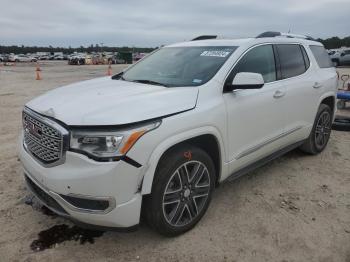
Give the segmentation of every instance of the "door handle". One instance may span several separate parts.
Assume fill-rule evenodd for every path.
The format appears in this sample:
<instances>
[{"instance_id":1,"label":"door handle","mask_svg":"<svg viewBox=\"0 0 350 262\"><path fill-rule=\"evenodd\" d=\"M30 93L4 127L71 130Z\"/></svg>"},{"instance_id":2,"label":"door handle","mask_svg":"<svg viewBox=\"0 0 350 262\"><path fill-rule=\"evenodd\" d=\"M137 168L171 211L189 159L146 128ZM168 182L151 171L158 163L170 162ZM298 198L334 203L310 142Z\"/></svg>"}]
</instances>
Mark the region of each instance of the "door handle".
<instances>
[{"instance_id":1,"label":"door handle","mask_svg":"<svg viewBox=\"0 0 350 262\"><path fill-rule=\"evenodd\" d=\"M275 98L280 98L284 96L285 94L285 92L278 90L276 90L273 96Z\"/></svg>"},{"instance_id":2,"label":"door handle","mask_svg":"<svg viewBox=\"0 0 350 262\"><path fill-rule=\"evenodd\" d=\"M318 83L320 82L315 82L313 86L313 88L317 89L322 87L322 84Z\"/></svg>"}]
</instances>

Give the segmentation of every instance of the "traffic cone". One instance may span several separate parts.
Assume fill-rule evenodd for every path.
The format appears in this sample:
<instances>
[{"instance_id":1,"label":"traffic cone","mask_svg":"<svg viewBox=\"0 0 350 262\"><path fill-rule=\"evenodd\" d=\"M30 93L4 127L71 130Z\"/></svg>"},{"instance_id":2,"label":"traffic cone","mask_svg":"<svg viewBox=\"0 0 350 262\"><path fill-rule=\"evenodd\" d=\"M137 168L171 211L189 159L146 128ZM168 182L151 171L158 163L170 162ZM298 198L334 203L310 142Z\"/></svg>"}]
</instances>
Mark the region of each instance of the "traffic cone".
<instances>
[{"instance_id":1,"label":"traffic cone","mask_svg":"<svg viewBox=\"0 0 350 262\"><path fill-rule=\"evenodd\" d=\"M107 69L107 74L105 75L110 76L112 75L112 71L111 62L109 62L108 71Z\"/></svg>"},{"instance_id":2,"label":"traffic cone","mask_svg":"<svg viewBox=\"0 0 350 262\"><path fill-rule=\"evenodd\" d=\"M41 70L38 62L36 65L36 80L42 80L40 72L41 72Z\"/></svg>"}]
</instances>

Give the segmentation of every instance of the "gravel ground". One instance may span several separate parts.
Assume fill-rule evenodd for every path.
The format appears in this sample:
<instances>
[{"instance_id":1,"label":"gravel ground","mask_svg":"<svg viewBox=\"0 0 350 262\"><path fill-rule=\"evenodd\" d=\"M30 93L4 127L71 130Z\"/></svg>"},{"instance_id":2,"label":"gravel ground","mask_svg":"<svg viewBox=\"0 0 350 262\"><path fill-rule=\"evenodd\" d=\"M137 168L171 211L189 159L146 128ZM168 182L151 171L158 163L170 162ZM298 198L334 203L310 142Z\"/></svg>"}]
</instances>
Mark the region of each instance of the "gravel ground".
<instances>
[{"instance_id":1,"label":"gravel ground","mask_svg":"<svg viewBox=\"0 0 350 262\"><path fill-rule=\"evenodd\" d=\"M333 131L327 149L318 156L307 156L297 151L293 151L265 166L235 181L224 183L214 193L213 200L207 213L193 230L177 238L167 238L160 236L142 224L138 231L130 233L104 232L104 233L80 231L65 219L54 216L40 207L36 202L31 206L25 204L27 192L25 188L20 163L17 158L16 145L21 123L21 111L24 104L32 98L48 90L73 82L105 75L108 66L69 66L64 62L47 62L42 64L42 81L35 81L35 65L0 66L0 223L1 227L0 242L0 261L242 261L299 261L350 262L350 132L341 132ZM31 247L38 247L41 242L36 241L40 232L57 229L63 233L59 243L52 242L50 248L40 251L33 251ZM113 65L113 73L118 72L123 66ZM349 69L342 68L340 73L350 73ZM340 113L350 115L350 108Z\"/></svg>"}]
</instances>

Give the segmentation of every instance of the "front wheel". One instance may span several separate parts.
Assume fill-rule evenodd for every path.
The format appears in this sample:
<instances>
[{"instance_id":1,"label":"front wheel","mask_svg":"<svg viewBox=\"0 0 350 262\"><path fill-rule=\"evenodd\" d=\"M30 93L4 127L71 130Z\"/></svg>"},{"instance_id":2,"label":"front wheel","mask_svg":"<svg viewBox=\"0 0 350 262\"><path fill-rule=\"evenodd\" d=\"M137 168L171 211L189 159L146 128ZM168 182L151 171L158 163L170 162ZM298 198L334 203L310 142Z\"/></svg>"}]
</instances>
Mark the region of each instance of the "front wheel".
<instances>
[{"instance_id":1,"label":"front wheel","mask_svg":"<svg viewBox=\"0 0 350 262\"><path fill-rule=\"evenodd\" d=\"M299 148L304 152L315 155L323 151L327 144L330 136L332 123L332 111L328 105L321 104L317 113L315 121L310 135L304 144Z\"/></svg>"},{"instance_id":2,"label":"front wheel","mask_svg":"<svg viewBox=\"0 0 350 262\"><path fill-rule=\"evenodd\" d=\"M164 235L171 236L175 236L183 233L189 230L195 226L205 213L209 205L211 199L211 195L215 185L215 170L213 162L206 152L198 148L191 146L185 146L172 150L162 158L155 175L151 196L146 197L145 202L144 213L149 223L155 230Z\"/></svg>"}]
</instances>

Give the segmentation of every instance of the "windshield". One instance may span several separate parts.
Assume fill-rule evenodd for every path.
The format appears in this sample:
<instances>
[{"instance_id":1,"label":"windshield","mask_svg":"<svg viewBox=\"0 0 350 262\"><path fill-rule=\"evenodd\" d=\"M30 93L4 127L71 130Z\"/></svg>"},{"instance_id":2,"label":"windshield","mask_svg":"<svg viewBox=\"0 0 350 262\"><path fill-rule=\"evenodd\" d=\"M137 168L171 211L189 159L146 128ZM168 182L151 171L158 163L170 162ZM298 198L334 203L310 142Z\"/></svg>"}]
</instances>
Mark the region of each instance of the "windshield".
<instances>
[{"instance_id":1,"label":"windshield","mask_svg":"<svg viewBox=\"0 0 350 262\"><path fill-rule=\"evenodd\" d=\"M168 47L160 49L154 53L140 61L125 72L124 73L121 78L124 80L152 84L157 84L170 87L181 86L196 86L204 84L213 77L237 47L233 46L207 46L203 47Z\"/></svg>"}]
</instances>

